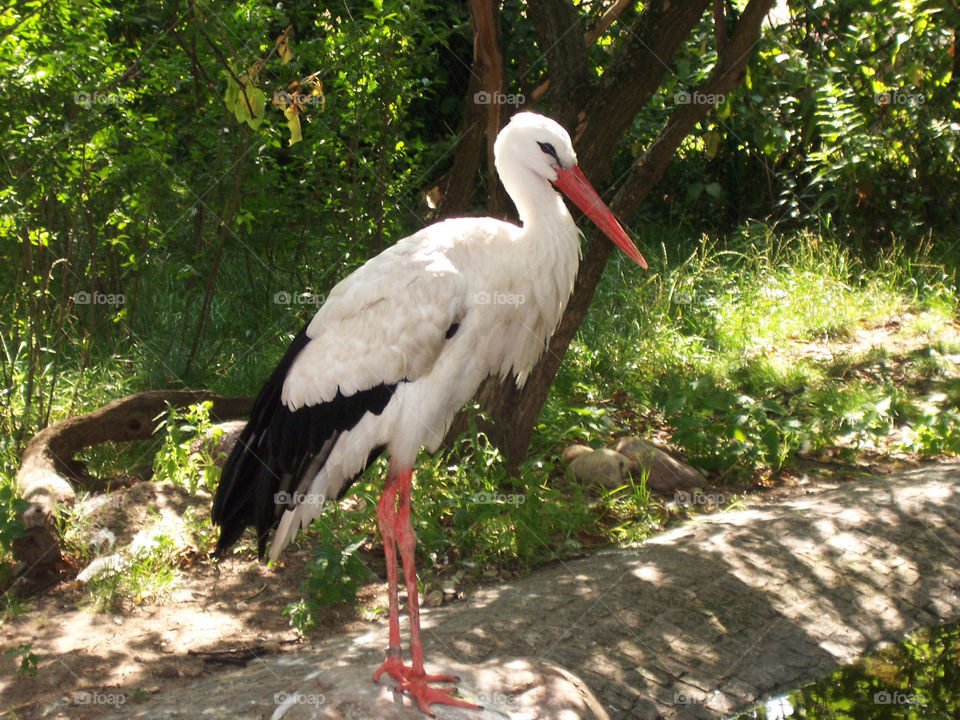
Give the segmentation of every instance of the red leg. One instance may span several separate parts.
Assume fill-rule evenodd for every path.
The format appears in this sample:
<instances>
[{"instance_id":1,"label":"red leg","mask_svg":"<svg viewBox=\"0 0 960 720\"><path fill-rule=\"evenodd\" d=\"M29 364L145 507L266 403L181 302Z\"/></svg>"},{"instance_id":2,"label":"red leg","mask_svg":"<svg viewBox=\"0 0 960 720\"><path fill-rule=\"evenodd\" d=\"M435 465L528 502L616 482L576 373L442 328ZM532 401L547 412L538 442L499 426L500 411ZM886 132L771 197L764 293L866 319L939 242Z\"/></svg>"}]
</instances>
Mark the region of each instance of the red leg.
<instances>
[{"instance_id":1,"label":"red leg","mask_svg":"<svg viewBox=\"0 0 960 720\"><path fill-rule=\"evenodd\" d=\"M396 499L398 487L397 478L391 465L377 509L378 523L383 542L388 584L389 640L386 659L373 676L374 683L378 680L385 671L396 681L401 681L405 678L400 641L398 610L398 592L396 554Z\"/></svg>"},{"instance_id":2,"label":"red leg","mask_svg":"<svg viewBox=\"0 0 960 720\"><path fill-rule=\"evenodd\" d=\"M420 634L419 607L414 555L416 540L410 518L411 470L406 470L398 474L397 507L395 535L401 558L407 590L407 602L410 621L412 669L408 676L399 684L398 688L409 691L416 701L421 711L434 718L429 706L433 703L445 704L472 709L482 709L475 704L449 696L456 688L431 688L425 684L433 681L454 682L458 680L455 676L445 675L429 675L425 672Z\"/></svg>"}]
</instances>

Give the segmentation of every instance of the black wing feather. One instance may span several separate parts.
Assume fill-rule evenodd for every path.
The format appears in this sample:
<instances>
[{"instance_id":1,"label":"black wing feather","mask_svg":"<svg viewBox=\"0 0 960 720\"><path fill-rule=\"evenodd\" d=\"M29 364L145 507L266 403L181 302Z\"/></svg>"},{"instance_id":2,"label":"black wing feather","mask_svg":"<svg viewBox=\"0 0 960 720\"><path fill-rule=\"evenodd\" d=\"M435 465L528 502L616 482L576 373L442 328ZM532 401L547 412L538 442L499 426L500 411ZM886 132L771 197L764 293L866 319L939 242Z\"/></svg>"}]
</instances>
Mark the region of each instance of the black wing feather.
<instances>
[{"instance_id":1,"label":"black wing feather","mask_svg":"<svg viewBox=\"0 0 960 720\"><path fill-rule=\"evenodd\" d=\"M278 525L283 509L295 506L276 502L279 493L305 492L306 485L326 460L340 434L354 427L366 413L381 414L393 395L397 383L383 384L344 397L340 392L328 402L291 411L281 401L283 383L296 357L310 341L305 326L297 335L259 393L248 421L224 466L212 506L212 520L222 527L214 555L219 556L239 539L247 526L256 527L259 557L263 558L269 533ZM368 466L383 450L383 446L372 449L367 462ZM357 479L359 473L345 486L343 491ZM311 467L310 477L304 476Z\"/></svg>"}]
</instances>

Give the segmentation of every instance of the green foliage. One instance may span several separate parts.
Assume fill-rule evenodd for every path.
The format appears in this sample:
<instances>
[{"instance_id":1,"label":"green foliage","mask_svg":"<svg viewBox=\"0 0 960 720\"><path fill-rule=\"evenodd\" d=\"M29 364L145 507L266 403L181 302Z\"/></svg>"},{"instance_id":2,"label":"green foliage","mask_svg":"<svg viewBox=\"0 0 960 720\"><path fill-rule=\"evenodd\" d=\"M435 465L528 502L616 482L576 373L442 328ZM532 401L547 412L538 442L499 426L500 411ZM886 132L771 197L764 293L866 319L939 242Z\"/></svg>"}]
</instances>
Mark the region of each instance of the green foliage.
<instances>
[{"instance_id":1,"label":"green foliage","mask_svg":"<svg viewBox=\"0 0 960 720\"><path fill-rule=\"evenodd\" d=\"M483 434L472 429L459 438L448 453L439 453L419 464L412 502L416 512L414 527L418 537L418 547L426 573L442 572L448 565L465 562L476 568L507 567L527 568L548 558L567 555L581 546L575 534L590 521L589 509L575 501L584 497L578 490L568 496L551 482L542 463L532 461L523 466L518 480L510 478L500 453Z\"/></svg>"},{"instance_id":2,"label":"green foliage","mask_svg":"<svg viewBox=\"0 0 960 720\"><path fill-rule=\"evenodd\" d=\"M799 448L802 437L802 424L775 398L756 399L731 388L697 378L686 388L666 399L664 410L674 427L672 439L691 454L704 469L715 471L727 471L734 468L751 469L761 464L778 470Z\"/></svg>"},{"instance_id":3,"label":"green foliage","mask_svg":"<svg viewBox=\"0 0 960 720\"><path fill-rule=\"evenodd\" d=\"M0 587L7 587L15 567L12 561L13 541L25 535L25 526L18 516L27 508L28 503L19 497L12 483L12 478L8 479L0 475ZM14 593L4 593L0 602L0 615L15 615L20 605Z\"/></svg>"},{"instance_id":4,"label":"green foliage","mask_svg":"<svg viewBox=\"0 0 960 720\"><path fill-rule=\"evenodd\" d=\"M839 244L806 234L783 240L756 228L737 239L741 247L706 245L671 261L665 256L659 273L642 278L611 272L598 289L598 305L607 312L590 314L573 344L539 422L538 452L565 440L588 421L595 438L625 431L642 432L645 423L670 426L673 440L694 464L732 481L789 465L800 450L811 452L837 443L852 449L884 441L894 429L909 425L930 433L922 395L888 378L893 359L878 351L863 357L833 352L818 360L818 345L851 338L863 326L897 317L914 317L906 331L932 334L957 312L955 279L926 261L922 252L910 256L895 248L880 260L863 262ZM931 355L925 359L896 359L934 383L942 365ZM943 419L935 435L947 439L953 426L946 396L937 401ZM931 441L931 452L949 452L949 446ZM632 409L647 407L643 421ZM663 247L679 242L671 237Z\"/></svg>"},{"instance_id":5,"label":"green foliage","mask_svg":"<svg viewBox=\"0 0 960 720\"><path fill-rule=\"evenodd\" d=\"M862 0L834 3L819 0L811 3L789 3L789 15L775 11L750 58L745 81L733 94L720 99L715 109L688 138L642 213L699 232L722 234L751 219L762 218L784 233L803 228L840 237L871 250L897 239L910 245L924 238L957 237L956 219L960 213L960 162L956 152L960 135L956 66L950 52L960 17L957 6L933 1ZM709 13L672 63L675 74L637 119L633 152L638 152L714 67L713 26Z\"/></svg>"},{"instance_id":6,"label":"green foliage","mask_svg":"<svg viewBox=\"0 0 960 720\"><path fill-rule=\"evenodd\" d=\"M162 445L154 460L154 480L167 481L184 487L193 495L200 487L210 492L215 490L221 469L214 464L216 459L212 454L224 430L212 425L209 414L213 402L205 401L181 410L171 406L157 428L157 433L163 433ZM193 449L197 443L201 444L198 450Z\"/></svg>"},{"instance_id":7,"label":"green foliage","mask_svg":"<svg viewBox=\"0 0 960 720\"><path fill-rule=\"evenodd\" d=\"M20 676L36 676L38 672L37 663L39 659L38 655L32 652L32 643L21 643L17 646L4 650L4 656L18 656L20 660L17 671Z\"/></svg>"},{"instance_id":8,"label":"green foliage","mask_svg":"<svg viewBox=\"0 0 960 720\"><path fill-rule=\"evenodd\" d=\"M773 720L791 715L812 720L859 720L863 718L955 718L960 712L960 676L956 671L960 656L960 626L953 624L924 629L909 636L899 643L887 646L846 667L842 668L819 680L759 704L754 708L737 716L732 720Z\"/></svg>"},{"instance_id":9,"label":"green foliage","mask_svg":"<svg viewBox=\"0 0 960 720\"><path fill-rule=\"evenodd\" d=\"M17 496L12 486L5 484L0 484L0 557L6 556L11 550L13 540L23 537L25 533L25 528L18 515L28 507L29 503Z\"/></svg>"},{"instance_id":10,"label":"green foliage","mask_svg":"<svg viewBox=\"0 0 960 720\"><path fill-rule=\"evenodd\" d=\"M63 3L11 9L2 23L17 30L0 36L0 91L17 101L0 108L0 135L8 182L0 192L0 250L15 266L0 282L3 311L0 375L11 392L0 395L0 435L12 438L15 453L35 429L88 399L64 386L64 372L74 377L99 366L124 365L123 382L139 388L182 384L248 392L247 376L263 378L265 360L312 305L275 301L279 292L294 298L305 289L320 297L337 280L392 239L422 225L424 171L450 148L446 127L457 124L459 105L445 106L441 84L450 74L437 60L451 31L465 21L466 9L451 8L439 13L431 3L372 2L321 10L246 0L201 8L187 15L134 3L87 3L82 11ZM248 94L254 99L250 123L236 123ZM305 141L290 147L294 125ZM248 337L241 328L255 326L263 330Z\"/></svg>"},{"instance_id":11,"label":"green foliage","mask_svg":"<svg viewBox=\"0 0 960 720\"><path fill-rule=\"evenodd\" d=\"M315 626L318 612L325 607L344 603L351 604L355 601L358 584L369 576L370 572L358 554L359 547L366 542L366 538L361 537L345 545L330 531L329 525L318 523L321 528L321 542L304 568L305 578L300 586L303 597L287 606L283 612L289 616L291 625L304 635Z\"/></svg>"},{"instance_id":12,"label":"green foliage","mask_svg":"<svg viewBox=\"0 0 960 720\"><path fill-rule=\"evenodd\" d=\"M926 456L960 453L960 411L955 407L942 407L936 403L945 401L947 397L941 393L931 397L923 404L921 416L908 428L901 445L903 449Z\"/></svg>"},{"instance_id":13,"label":"green foliage","mask_svg":"<svg viewBox=\"0 0 960 720\"><path fill-rule=\"evenodd\" d=\"M149 542L138 547L124 549L118 567L107 569L93 577L87 584L87 593L91 606L98 611L109 612L121 612L125 602L139 603L145 599L158 596L172 583L177 574L179 550L175 541L166 535L155 535Z\"/></svg>"}]
</instances>

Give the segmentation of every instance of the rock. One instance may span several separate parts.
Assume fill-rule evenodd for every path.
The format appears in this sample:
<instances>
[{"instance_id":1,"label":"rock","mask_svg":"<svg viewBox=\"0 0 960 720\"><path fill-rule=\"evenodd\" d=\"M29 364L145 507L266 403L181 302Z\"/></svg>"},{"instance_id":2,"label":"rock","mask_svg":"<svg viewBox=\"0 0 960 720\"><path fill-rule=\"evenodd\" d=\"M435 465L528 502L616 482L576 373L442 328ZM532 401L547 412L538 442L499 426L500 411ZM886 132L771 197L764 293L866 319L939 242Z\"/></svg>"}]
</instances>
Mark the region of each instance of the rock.
<instances>
[{"instance_id":1,"label":"rock","mask_svg":"<svg viewBox=\"0 0 960 720\"><path fill-rule=\"evenodd\" d=\"M201 677L178 691L139 702L134 715L139 720L166 720L204 717L214 720L372 720L379 717L394 720L422 720L426 716L418 710L409 695L393 692L393 681L385 677L378 683L370 682L370 670L348 662L330 663L328 654L319 659L305 654L266 659L229 675ZM583 681L559 666L529 658L496 659L477 665L456 663L433 654L430 659L430 670L458 675L458 696L484 707L478 711L437 704L431 707L439 720L610 720L606 710ZM124 707L122 712L101 716L103 720L130 719L132 709ZM169 673L176 668L163 668Z\"/></svg>"},{"instance_id":2,"label":"rock","mask_svg":"<svg viewBox=\"0 0 960 720\"><path fill-rule=\"evenodd\" d=\"M567 447L562 453L561 458L564 464L569 466L575 459L585 454L593 452L593 449L585 445L574 444Z\"/></svg>"},{"instance_id":3,"label":"rock","mask_svg":"<svg viewBox=\"0 0 960 720\"><path fill-rule=\"evenodd\" d=\"M704 475L698 470L674 458L662 449L642 439L635 437L624 437L619 440L615 449L629 460L628 470L638 480L644 471L648 473L646 483L647 488L662 495L672 495L677 489L690 489L703 486L706 481Z\"/></svg>"},{"instance_id":4,"label":"rock","mask_svg":"<svg viewBox=\"0 0 960 720\"><path fill-rule=\"evenodd\" d=\"M427 593L424 599L424 606L433 608L443 605L444 595L443 591L435 589Z\"/></svg>"},{"instance_id":5,"label":"rock","mask_svg":"<svg viewBox=\"0 0 960 720\"><path fill-rule=\"evenodd\" d=\"M145 481L129 487L86 498L75 505L77 521L71 524L70 541L103 551L109 547L115 549L129 545L136 539L141 543L146 535L164 534L178 542L187 543L189 534L181 519L188 508L195 507L197 512L207 513L210 501L209 495L202 493L192 496L185 488L169 483L157 483Z\"/></svg>"},{"instance_id":6,"label":"rock","mask_svg":"<svg viewBox=\"0 0 960 720\"><path fill-rule=\"evenodd\" d=\"M618 452L607 449L601 449L581 455L572 461L569 467L570 474L585 486L597 483L609 489L613 489L622 486L627 480L629 459Z\"/></svg>"},{"instance_id":7,"label":"rock","mask_svg":"<svg viewBox=\"0 0 960 720\"><path fill-rule=\"evenodd\" d=\"M85 568L77 575L77 581L81 583L86 583L101 574L106 573L116 573L125 570L130 564L130 559L118 553L114 553L109 555L97 557Z\"/></svg>"},{"instance_id":8,"label":"rock","mask_svg":"<svg viewBox=\"0 0 960 720\"><path fill-rule=\"evenodd\" d=\"M205 446L209 447L209 452L215 466L222 467L245 426L247 422L243 420L235 420L217 424L211 427L204 437L194 440L190 446L190 453L199 453ZM215 431L222 431L215 443L210 447L212 436Z\"/></svg>"}]
</instances>

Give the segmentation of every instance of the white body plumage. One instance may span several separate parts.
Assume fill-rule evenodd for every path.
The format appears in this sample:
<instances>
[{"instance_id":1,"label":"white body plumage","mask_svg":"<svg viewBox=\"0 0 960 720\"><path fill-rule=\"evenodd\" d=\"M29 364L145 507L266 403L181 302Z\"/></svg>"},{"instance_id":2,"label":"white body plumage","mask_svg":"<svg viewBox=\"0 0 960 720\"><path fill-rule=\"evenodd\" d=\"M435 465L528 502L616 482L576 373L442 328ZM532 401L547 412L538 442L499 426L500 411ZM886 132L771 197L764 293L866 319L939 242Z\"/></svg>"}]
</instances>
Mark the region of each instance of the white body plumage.
<instances>
[{"instance_id":1,"label":"white body plumage","mask_svg":"<svg viewBox=\"0 0 960 720\"><path fill-rule=\"evenodd\" d=\"M450 220L436 224L400 241L338 284L306 330L311 341L297 357L284 383L282 401L292 410L332 399L339 389L344 396L376 385L401 381L382 414L366 414L355 427L341 434L326 460L302 493L311 499L284 513L270 547L270 557L274 560L302 526L306 527L321 511L321 498L337 498L344 484L364 468L372 448L385 444L392 459L404 466L412 464L421 446L432 452L438 448L454 416L488 375L515 376L522 386L558 324L573 288L579 257L579 233L560 197L551 191L558 207L549 224L523 228L488 218ZM451 338L445 336L453 324L459 325ZM551 270L531 273L531 268Z\"/></svg>"}]
</instances>

